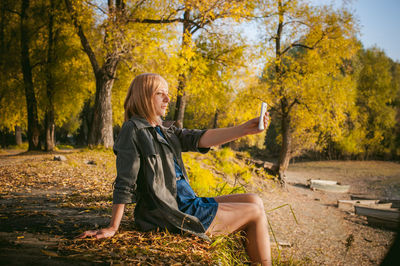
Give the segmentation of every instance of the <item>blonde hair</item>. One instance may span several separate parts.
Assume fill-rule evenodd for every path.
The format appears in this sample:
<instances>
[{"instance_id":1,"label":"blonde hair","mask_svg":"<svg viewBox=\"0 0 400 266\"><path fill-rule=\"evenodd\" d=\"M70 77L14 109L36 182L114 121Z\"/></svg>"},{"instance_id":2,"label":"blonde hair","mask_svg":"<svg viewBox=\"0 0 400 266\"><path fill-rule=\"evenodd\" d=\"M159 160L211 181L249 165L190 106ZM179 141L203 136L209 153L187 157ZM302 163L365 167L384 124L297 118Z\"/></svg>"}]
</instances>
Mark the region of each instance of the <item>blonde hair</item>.
<instances>
[{"instance_id":1,"label":"blonde hair","mask_svg":"<svg viewBox=\"0 0 400 266\"><path fill-rule=\"evenodd\" d=\"M158 88L168 88L168 83L160 75L151 73L144 73L146 74L141 74L135 77L130 86L128 90L127 95L125 99L124 106L125 111L124 116L125 121L129 120L133 115L137 115L143 117L151 123L161 124L160 117L157 116L153 105L153 96Z\"/></svg>"}]
</instances>

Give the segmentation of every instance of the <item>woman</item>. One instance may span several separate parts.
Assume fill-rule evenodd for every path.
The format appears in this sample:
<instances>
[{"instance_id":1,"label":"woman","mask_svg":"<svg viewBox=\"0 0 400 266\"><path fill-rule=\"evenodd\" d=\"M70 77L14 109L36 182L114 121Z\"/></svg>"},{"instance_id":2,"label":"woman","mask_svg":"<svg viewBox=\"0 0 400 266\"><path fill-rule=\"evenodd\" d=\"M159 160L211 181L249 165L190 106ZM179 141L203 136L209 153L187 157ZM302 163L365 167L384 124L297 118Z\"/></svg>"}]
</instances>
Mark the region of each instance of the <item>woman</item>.
<instances>
[{"instance_id":1,"label":"woman","mask_svg":"<svg viewBox=\"0 0 400 266\"><path fill-rule=\"evenodd\" d=\"M220 196L212 198L201 198L196 196L188 183L188 178L181 156L181 152L188 151L195 151L206 153L211 146L220 145L246 135L260 133L257 117L236 127L205 130L194 130L180 129L170 125L162 125L161 117L165 116L169 101L168 84L159 74L143 74L136 77L130 86L124 103L125 113L125 122L114 146L116 157L117 175L114 186L112 216L109 227L98 230L92 230L82 233L78 238L93 237L99 238L112 237L117 232L123 215L125 204L136 202L134 214L136 226L140 229L146 231L157 229L166 229L171 232L190 232L206 239L210 235L227 234L240 230L244 231L247 239L246 244L248 254L252 262L270 265L271 261L267 222L262 200L255 194L241 194ZM269 118L267 113L264 120L265 129Z\"/></svg>"}]
</instances>

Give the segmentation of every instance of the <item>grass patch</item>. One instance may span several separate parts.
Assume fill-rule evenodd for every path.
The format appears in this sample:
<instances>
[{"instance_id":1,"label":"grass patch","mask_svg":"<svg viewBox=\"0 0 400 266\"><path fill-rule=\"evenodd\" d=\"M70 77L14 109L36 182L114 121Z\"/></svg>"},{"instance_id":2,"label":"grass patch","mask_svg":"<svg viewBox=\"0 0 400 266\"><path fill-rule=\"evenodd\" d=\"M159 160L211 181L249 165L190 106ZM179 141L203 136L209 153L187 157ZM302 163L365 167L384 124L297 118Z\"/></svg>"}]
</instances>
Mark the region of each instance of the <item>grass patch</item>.
<instances>
[{"instance_id":1,"label":"grass patch","mask_svg":"<svg viewBox=\"0 0 400 266\"><path fill-rule=\"evenodd\" d=\"M12 150L28 150L29 146L29 143L27 142L23 142L22 144L18 145L11 145L7 146L6 150L7 149Z\"/></svg>"},{"instance_id":2,"label":"grass patch","mask_svg":"<svg viewBox=\"0 0 400 266\"><path fill-rule=\"evenodd\" d=\"M56 148L59 150L72 150L75 148L71 145L63 144L60 144L56 145Z\"/></svg>"}]
</instances>

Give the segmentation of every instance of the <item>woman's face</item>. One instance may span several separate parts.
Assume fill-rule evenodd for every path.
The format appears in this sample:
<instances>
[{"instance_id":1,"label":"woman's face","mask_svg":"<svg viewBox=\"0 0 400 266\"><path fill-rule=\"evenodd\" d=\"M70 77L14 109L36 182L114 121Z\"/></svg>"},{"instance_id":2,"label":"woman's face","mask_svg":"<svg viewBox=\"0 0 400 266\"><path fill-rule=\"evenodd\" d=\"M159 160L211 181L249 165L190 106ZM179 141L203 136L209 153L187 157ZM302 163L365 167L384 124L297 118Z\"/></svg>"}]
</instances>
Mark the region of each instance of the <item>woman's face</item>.
<instances>
[{"instance_id":1,"label":"woman's face","mask_svg":"<svg viewBox=\"0 0 400 266\"><path fill-rule=\"evenodd\" d=\"M170 101L170 98L168 92L168 88L164 88L160 87L162 88L157 89L154 94L153 97L153 104L155 112L157 116L165 116L169 101Z\"/></svg>"}]
</instances>

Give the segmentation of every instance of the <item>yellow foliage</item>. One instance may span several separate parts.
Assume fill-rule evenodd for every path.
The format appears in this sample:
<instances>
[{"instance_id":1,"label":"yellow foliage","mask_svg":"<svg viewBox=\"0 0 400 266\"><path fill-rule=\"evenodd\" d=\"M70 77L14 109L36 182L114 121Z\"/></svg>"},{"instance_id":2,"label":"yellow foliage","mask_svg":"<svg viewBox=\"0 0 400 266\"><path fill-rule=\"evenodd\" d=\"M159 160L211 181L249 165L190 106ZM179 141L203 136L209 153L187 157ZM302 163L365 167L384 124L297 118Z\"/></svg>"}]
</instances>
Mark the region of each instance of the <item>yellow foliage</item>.
<instances>
[{"instance_id":1,"label":"yellow foliage","mask_svg":"<svg viewBox=\"0 0 400 266\"><path fill-rule=\"evenodd\" d=\"M183 157L186 167L188 171L188 175L191 182L192 189L199 195L204 196L215 196L215 190L217 186L217 183L221 182L221 179L216 176L209 170L202 167L200 163L191 157L187 154L184 154Z\"/></svg>"}]
</instances>

